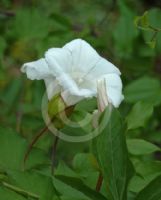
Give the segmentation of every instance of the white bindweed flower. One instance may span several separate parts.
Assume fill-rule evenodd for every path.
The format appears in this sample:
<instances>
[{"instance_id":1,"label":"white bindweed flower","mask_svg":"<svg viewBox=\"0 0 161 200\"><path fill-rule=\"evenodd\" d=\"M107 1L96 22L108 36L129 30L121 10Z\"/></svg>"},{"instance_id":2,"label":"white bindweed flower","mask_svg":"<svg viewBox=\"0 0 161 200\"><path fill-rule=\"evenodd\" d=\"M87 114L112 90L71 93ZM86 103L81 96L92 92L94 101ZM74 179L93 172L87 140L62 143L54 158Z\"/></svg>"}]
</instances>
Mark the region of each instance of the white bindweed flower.
<instances>
[{"instance_id":1,"label":"white bindweed flower","mask_svg":"<svg viewBox=\"0 0 161 200\"><path fill-rule=\"evenodd\" d=\"M76 39L66 44L66 45L61 48L51 48L45 53L45 57L33 62L26 63L22 66L21 70L26 73L28 78L32 80L36 79L39 80L43 79L45 82L48 96L49 100L56 94L60 93L64 101L68 106L73 105L85 98L97 97L97 81L103 79L106 85L106 89L105 93L108 98L108 102L112 104L113 106L118 107L123 99L122 90L122 83L120 77L120 72L118 68L108 61L102 57L85 41L81 39Z\"/></svg>"}]
</instances>

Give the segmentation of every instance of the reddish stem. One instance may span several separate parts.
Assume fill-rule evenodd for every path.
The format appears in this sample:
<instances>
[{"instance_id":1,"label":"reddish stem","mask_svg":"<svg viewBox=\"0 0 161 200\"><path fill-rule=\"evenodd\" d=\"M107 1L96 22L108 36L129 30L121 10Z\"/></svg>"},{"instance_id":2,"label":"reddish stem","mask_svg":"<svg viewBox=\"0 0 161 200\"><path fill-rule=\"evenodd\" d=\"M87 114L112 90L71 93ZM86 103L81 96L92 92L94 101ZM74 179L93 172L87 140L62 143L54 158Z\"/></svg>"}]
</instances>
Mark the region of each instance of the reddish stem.
<instances>
[{"instance_id":1,"label":"reddish stem","mask_svg":"<svg viewBox=\"0 0 161 200\"><path fill-rule=\"evenodd\" d=\"M26 161L32 149L32 148L39 138L48 130L48 126L45 126L34 138L30 144L25 154L24 159L24 167L26 162Z\"/></svg>"},{"instance_id":2,"label":"reddish stem","mask_svg":"<svg viewBox=\"0 0 161 200\"><path fill-rule=\"evenodd\" d=\"M25 154L24 159L24 167L25 169L25 164L28 157L32 149L32 148L39 138L44 134L45 134L48 129L48 126L52 123L55 118L55 115L51 120L48 125L43 128L34 138L30 144ZM53 163L55 163L55 159L56 149L58 141L58 137L56 137L53 147L52 162L52 171L53 173L54 169ZM62 112L64 112L65 111L67 115L70 115L72 112L74 108L74 106L70 106L68 107L63 111ZM61 112L59 113L57 114L61 114Z\"/></svg>"},{"instance_id":3,"label":"reddish stem","mask_svg":"<svg viewBox=\"0 0 161 200\"><path fill-rule=\"evenodd\" d=\"M103 181L103 177L101 173L100 172L97 182L96 187L96 191L99 192L101 188Z\"/></svg>"}]
</instances>

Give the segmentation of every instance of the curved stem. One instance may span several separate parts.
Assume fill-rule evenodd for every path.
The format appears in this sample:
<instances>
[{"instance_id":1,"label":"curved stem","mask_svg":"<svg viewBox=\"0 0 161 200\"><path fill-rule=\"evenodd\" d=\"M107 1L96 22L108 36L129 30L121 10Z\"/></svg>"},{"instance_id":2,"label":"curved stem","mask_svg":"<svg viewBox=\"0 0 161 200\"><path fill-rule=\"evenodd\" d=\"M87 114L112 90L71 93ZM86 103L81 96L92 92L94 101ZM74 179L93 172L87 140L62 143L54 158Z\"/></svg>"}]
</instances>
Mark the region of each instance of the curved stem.
<instances>
[{"instance_id":1,"label":"curved stem","mask_svg":"<svg viewBox=\"0 0 161 200\"><path fill-rule=\"evenodd\" d=\"M26 161L32 149L32 148L39 138L44 134L45 134L48 129L48 126L45 126L34 138L27 149L27 150L24 157L24 167L26 162Z\"/></svg>"},{"instance_id":2,"label":"curved stem","mask_svg":"<svg viewBox=\"0 0 161 200\"><path fill-rule=\"evenodd\" d=\"M97 182L96 187L96 191L99 192L101 188L103 181L103 177L101 173L100 172Z\"/></svg>"},{"instance_id":3,"label":"curved stem","mask_svg":"<svg viewBox=\"0 0 161 200\"><path fill-rule=\"evenodd\" d=\"M48 129L49 125L54 121L55 117L56 116L52 117L52 118L48 125L45 126L34 138L30 144L25 154L24 158L23 169L25 168L25 164L28 157L32 149L32 148L36 142L37 142L39 138L45 134ZM66 108L64 108L66 109L57 114L61 114L62 112L66 112L67 115L70 115L72 112L74 108L74 106L70 106ZM52 161L53 164L55 161L55 155L54 155L55 154L58 141L58 137L56 135L56 137L53 148L54 153L53 153L54 157ZM54 167L52 167L53 169L54 171ZM54 165L55 164L51 165L54 166Z\"/></svg>"}]
</instances>

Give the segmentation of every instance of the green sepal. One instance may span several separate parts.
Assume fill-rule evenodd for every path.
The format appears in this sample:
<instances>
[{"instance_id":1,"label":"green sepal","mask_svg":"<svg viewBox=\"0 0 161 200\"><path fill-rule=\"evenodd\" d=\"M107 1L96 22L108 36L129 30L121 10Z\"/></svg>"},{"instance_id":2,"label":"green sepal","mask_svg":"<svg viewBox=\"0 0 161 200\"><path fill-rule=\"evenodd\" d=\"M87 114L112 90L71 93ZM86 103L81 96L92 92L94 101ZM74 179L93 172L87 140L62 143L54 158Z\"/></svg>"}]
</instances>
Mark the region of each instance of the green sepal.
<instances>
[{"instance_id":1,"label":"green sepal","mask_svg":"<svg viewBox=\"0 0 161 200\"><path fill-rule=\"evenodd\" d=\"M49 101L48 106L48 113L51 120L54 125L57 129L62 129L64 127L64 123L60 116L61 114L61 113L65 112L66 116L68 116L72 113L74 106L67 106L62 98L60 94L56 95Z\"/></svg>"}]
</instances>

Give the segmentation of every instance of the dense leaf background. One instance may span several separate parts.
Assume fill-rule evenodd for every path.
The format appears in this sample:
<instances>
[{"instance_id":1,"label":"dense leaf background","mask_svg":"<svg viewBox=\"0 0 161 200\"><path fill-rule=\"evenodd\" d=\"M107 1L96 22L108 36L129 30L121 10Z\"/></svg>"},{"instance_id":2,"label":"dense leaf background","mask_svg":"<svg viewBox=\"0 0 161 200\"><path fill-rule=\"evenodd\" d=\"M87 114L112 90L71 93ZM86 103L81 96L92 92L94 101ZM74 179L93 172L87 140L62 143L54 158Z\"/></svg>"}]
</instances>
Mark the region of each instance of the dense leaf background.
<instances>
[{"instance_id":1,"label":"dense leaf background","mask_svg":"<svg viewBox=\"0 0 161 200\"><path fill-rule=\"evenodd\" d=\"M161 5L160 0L75 0L44 0L0 0L0 7L0 134L0 200L33 200L37 199L44 200L90 200L94 199L121 200L161 200L161 194L161 101L161 31L154 36L153 30L141 30L135 24L135 18L148 10L148 22L152 27L161 28ZM92 146L90 142L74 143L59 141L56 158L55 178L51 174L51 155L54 138L53 134L48 131L42 136L34 146L27 160L25 166L23 161L26 150L32 139L45 125L41 112L41 102L45 89L43 81L33 81L27 80L26 76L21 74L20 70L21 64L40 58L49 47L60 47L74 38L82 38L88 41L103 56L120 68L124 87L123 91L125 98L118 111L114 110L110 122L100 136L94 140ZM94 99L79 103L76 107L72 120L79 121L88 113L89 117L96 107L96 103ZM77 135L84 135L91 131L91 123L84 127L76 127L76 129L67 126L63 129L66 134ZM97 180L100 173L104 176L103 184L99 193L95 191ZM101 118L106 124L105 114L109 111L107 109Z\"/></svg>"}]
</instances>

